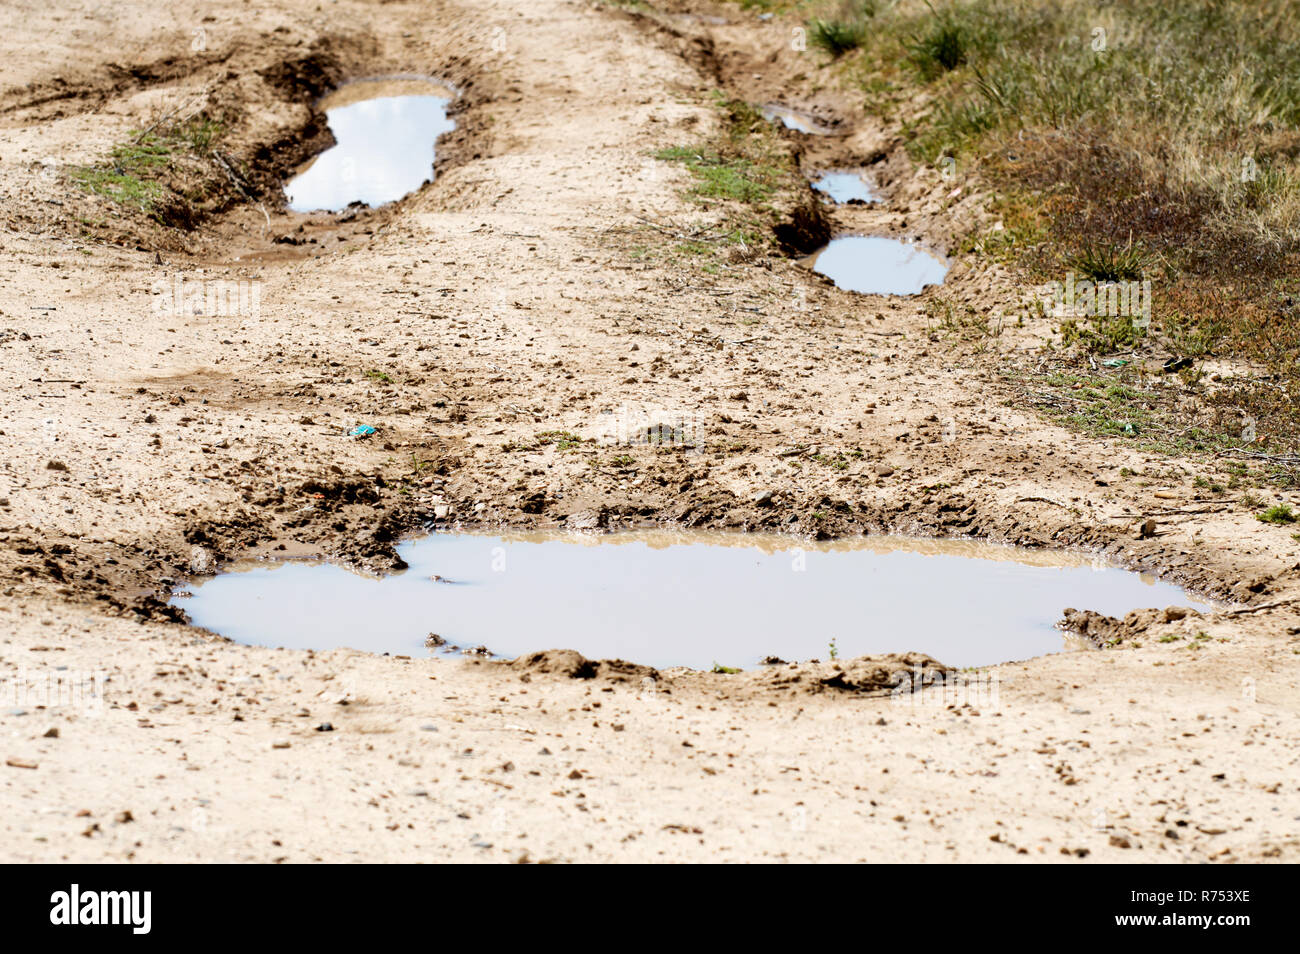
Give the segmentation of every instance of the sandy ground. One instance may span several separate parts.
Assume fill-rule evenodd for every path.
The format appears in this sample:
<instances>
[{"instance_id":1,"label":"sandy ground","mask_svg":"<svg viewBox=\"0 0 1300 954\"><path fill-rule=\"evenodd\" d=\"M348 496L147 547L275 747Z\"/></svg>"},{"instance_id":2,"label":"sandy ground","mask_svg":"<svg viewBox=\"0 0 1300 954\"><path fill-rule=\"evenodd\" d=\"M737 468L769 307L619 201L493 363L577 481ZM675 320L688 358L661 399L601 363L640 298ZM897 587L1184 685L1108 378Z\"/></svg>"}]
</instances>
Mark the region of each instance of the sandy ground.
<instances>
[{"instance_id":1,"label":"sandy ground","mask_svg":"<svg viewBox=\"0 0 1300 954\"><path fill-rule=\"evenodd\" d=\"M872 125L815 62L789 49L789 27L726 7L630 11L575 2L3 4L10 28L0 38L0 431L8 447L0 471L0 714L0 857L13 861L610 861L615 860L1294 861L1300 858L1300 548L1289 532L1192 486L1204 467L1074 435L1036 416L998 366L1037 347L1047 328L1018 328L990 348L928 335L923 300L849 296L776 254L737 259L711 275L672 250L711 215L682 196L687 174L650 154L716 131L713 89L806 107L836 132L800 146L805 166L877 162L885 203L835 212L839 228L919 235L941 248L981 214L981 198L905 161L889 128ZM320 555L374 570L394 567L393 541L427 522L470 528L672 526L770 530L819 537L889 531L1085 549L1214 595L1225 609L1207 617L1156 612L1090 626L1115 647L994 667L998 696L974 705L940 705L837 677L831 663L735 676L567 665L562 655L516 664L288 652L237 646L186 626L164 602L172 584L247 554ZM338 217L290 215L272 199L236 204L189 234L118 215L66 175L171 111L200 102L238 117L227 150L279 177L324 142L315 96L349 77L425 74L456 84L458 131L440 142L438 180L395 206ZM630 465L592 443L568 449L536 441L540 431L596 436L610 416L691 420L697 448L625 447ZM258 315L173 315L151 290L182 281L260 281ZM947 287L973 300L1008 302L1023 294L1001 271L957 264ZM103 705L69 704L12 688L103 672ZM378 429L369 441L346 436L357 423Z\"/></svg>"}]
</instances>

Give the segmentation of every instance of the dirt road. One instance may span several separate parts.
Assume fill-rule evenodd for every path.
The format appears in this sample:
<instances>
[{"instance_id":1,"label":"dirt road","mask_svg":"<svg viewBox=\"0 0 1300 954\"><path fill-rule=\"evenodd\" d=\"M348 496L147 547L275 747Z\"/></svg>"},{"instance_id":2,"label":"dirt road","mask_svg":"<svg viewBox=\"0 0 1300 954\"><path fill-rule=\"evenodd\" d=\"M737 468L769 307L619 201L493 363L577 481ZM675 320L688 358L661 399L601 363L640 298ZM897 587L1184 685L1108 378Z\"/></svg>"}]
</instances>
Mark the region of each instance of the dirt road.
<instances>
[{"instance_id":1,"label":"dirt road","mask_svg":"<svg viewBox=\"0 0 1300 954\"><path fill-rule=\"evenodd\" d=\"M1300 858L1300 594L1297 540L1193 483L1210 465L1147 454L1064 430L1038 413L1006 362L1023 360L1049 333L1031 321L988 342L936 334L922 298L883 299L839 292L776 251L710 243L726 211L689 198L690 174L654 153L721 133L714 91L808 108L835 129L830 137L788 137L802 166L876 162L883 205L835 212L838 227L920 236L944 250L982 213L981 195L912 164L819 65L789 47L790 26L724 6L621 9L575 2L126 3L7 4L0 70L0 430L8 449L0 474L0 678L46 684L59 673L106 673L102 708L1 698L0 855L6 860L486 860L1294 861ZM242 554L319 555L375 570L394 566L393 541L427 522L468 528L677 526L778 530L804 537L887 531L1086 549L1191 586L1225 602L1214 616L1153 613L1103 633L1116 647L999 666L996 706L951 708L828 687L824 665L783 686L761 674L603 672L572 679L561 665L391 659L350 652L303 654L237 646L185 626L165 603L172 584ZM296 217L275 202L274 184L328 141L315 97L349 78L411 74L454 83L456 132L440 141L436 182L382 210ZM74 174L161 119L202 108L226 117L227 195L190 231L125 213L78 185ZM639 444L615 455L589 441L609 418L692 421L700 453ZM170 293L177 283L256 282L257 314L181 314ZM1005 273L958 259L946 287L990 308L1025 294Z\"/></svg>"}]
</instances>

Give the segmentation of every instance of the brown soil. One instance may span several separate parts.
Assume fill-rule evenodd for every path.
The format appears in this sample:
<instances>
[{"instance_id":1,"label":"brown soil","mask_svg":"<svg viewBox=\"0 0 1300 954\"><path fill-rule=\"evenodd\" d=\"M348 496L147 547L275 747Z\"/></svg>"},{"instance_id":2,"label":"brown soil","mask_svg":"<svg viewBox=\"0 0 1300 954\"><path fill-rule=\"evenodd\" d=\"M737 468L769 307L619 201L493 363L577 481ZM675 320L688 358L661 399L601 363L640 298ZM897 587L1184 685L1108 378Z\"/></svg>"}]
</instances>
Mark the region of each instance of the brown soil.
<instances>
[{"instance_id":1,"label":"brown soil","mask_svg":"<svg viewBox=\"0 0 1300 954\"><path fill-rule=\"evenodd\" d=\"M0 41L0 181L5 273L0 282L0 431L11 444L0 480L1 672L57 666L110 673L105 712L0 709L8 757L39 769L1 768L6 860L755 860L759 859L1293 861L1300 857L1300 794L1294 769L1300 698L1300 548L1291 532L1192 484L1213 462L1167 458L1069 432L1037 415L1003 368L1030 361L1047 325L1010 328L993 343L935 334L922 297L894 299L840 293L774 247L706 273L675 236L707 234L727 213L687 199L688 173L652 153L720 133L712 91L805 109L834 132L788 139L801 167L868 166L885 196L880 206L824 209L837 230L915 236L943 252L987 218L987 195L909 163L893 130L873 124L817 57L789 50L790 24L706 4L661 3L649 14L562 0L374 4L345 0L307 15L295 4L208 3L200 23L166 7L127 0L108 17L90 3L24 12ZM974 536L1032 546L1086 549L1225 600L1221 613L1075 620L1104 649L1000 666L997 708L909 704L888 683L898 659L795 665L736 675L656 671L553 652L511 664L282 652L237 646L191 628L165 603L171 585L240 555L319 556L378 571L399 565L393 542L432 523L442 528L703 526L827 537L873 532ZM457 131L439 141L437 181L394 205L335 216L287 213L279 184L330 139L317 100L349 78L430 75L455 87ZM174 111L198 108L226 123L220 149L241 180L179 229L84 192L68 175ZM695 446L609 448L539 439L546 431L594 437L606 412L632 406L692 417ZM261 281L259 316L160 314L151 287L183 279ZM1025 295L1002 269L959 258L943 292L987 311ZM795 248L822 226L797 210L787 208ZM909 656L905 664L942 675L940 662ZM378 428L368 441L347 436L357 423Z\"/></svg>"}]
</instances>

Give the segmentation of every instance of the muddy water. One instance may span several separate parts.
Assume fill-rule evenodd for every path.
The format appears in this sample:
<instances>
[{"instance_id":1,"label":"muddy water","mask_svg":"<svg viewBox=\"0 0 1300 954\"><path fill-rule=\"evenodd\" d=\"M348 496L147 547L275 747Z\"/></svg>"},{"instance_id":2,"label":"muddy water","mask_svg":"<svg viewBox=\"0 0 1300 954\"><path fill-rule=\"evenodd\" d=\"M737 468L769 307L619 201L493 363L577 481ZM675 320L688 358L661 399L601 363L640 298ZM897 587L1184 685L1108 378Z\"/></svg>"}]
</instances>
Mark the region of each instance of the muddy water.
<instances>
[{"instance_id":1,"label":"muddy water","mask_svg":"<svg viewBox=\"0 0 1300 954\"><path fill-rule=\"evenodd\" d=\"M825 194L838 204L845 204L853 202L870 203L877 202L878 198L860 174L846 171L831 171L820 174L811 184L814 189Z\"/></svg>"},{"instance_id":2,"label":"muddy water","mask_svg":"<svg viewBox=\"0 0 1300 954\"><path fill-rule=\"evenodd\" d=\"M914 295L930 285L942 283L947 271L947 264L917 246L889 238L869 236L845 236L832 240L825 248L809 257L807 262L813 270L832 279L837 287L860 293L890 295Z\"/></svg>"},{"instance_id":3,"label":"muddy water","mask_svg":"<svg viewBox=\"0 0 1300 954\"><path fill-rule=\"evenodd\" d=\"M445 111L453 94L431 83L413 80L353 82L332 95L322 104L336 144L318 156L285 186L289 207L295 211L340 211L355 201L374 207L403 197L434 178L435 141L439 135L456 127Z\"/></svg>"},{"instance_id":4,"label":"muddy water","mask_svg":"<svg viewBox=\"0 0 1300 954\"><path fill-rule=\"evenodd\" d=\"M753 666L770 653L788 660L827 659L832 639L841 657L917 649L955 666L975 666L1076 648L1054 625L1067 606L1119 616L1134 608L1205 604L1151 577L1090 563L1082 557L961 541L926 541L876 537L815 544L772 535L662 532L595 536L533 534L508 537L438 534L401 546L409 570L376 580L321 563L246 564L205 582L173 600L199 624L242 643L323 650L341 647L408 655L456 651L424 647L431 632L458 648L485 647L505 657L548 648L572 648L591 658L618 657L659 667Z\"/></svg>"}]
</instances>

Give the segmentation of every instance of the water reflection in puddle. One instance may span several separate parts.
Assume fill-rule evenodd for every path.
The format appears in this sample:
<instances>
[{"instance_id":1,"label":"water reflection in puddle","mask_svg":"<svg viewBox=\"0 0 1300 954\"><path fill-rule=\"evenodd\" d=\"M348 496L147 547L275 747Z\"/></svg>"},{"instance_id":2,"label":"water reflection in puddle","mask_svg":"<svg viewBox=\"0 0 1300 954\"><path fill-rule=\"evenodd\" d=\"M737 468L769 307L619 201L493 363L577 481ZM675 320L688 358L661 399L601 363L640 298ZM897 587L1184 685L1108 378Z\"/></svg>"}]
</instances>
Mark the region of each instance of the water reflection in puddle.
<instances>
[{"instance_id":1,"label":"water reflection in puddle","mask_svg":"<svg viewBox=\"0 0 1300 954\"><path fill-rule=\"evenodd\" d=\"M659 667L753 666L771 653L787 660L826 659L832 638L841 657L909 650L924 651L952 666L976 666L1061 651L1070 639L1053 627L1067 606L1119 616L1134 608L1206 604L1148 576L1093 564L1082 557L962 541L930 541L875 537L816 544L772 535L658 532L589 536L536 534L507 537L437 534L399 547L410 568L402 574L374 579L323 563L244 564L173 599L198 624L242 643L323 650L342 647L410 655L430 655L424 640L431 632L459 647L483 646L506 657L549 648L572 648L591 658L618 657Z\"/></svg>"},{"instance_id":2,"label":"water reflection in puddle","mask_svg":"<svg viewBox=\"0 0 1300 954\"><path fill-rule=\"evenodd\" d=\"M786 128L811 135L828 135L832 130L828 127L820 124L808 113L778 104L766 104L759 108L763 118L769 121L780 121Z\"/></svg>"},{"instance_id":3,"label":"water reflection in puddle","mask_svg":"<svg viewBox=\"0 0 1300 954\"><path fill-rule=\"evenodd\" d=\"M947 264L917 246L885 237L845 236L833 240L822 250L809 257L808 263L813 270L830 278L840 288L861 293L890 295L914 295L930 285L942 283L947 271Z\"/></svg>"},{"instance_id":4,"label":"water reflection in puddle","mask_svg":"<svg viewBox=\"0 0 1300 954\"><path fill-rule=\"evenodd\" d=\"M433 84L415 81L359 82L345 87L325 101L326 117L337 144L319 155L285 187L289 208L295 211L339 211L356 201L372 207L400 199L434 178L435 138L455 128L455 123L445 115L451 95Z\"/></svg>"},{"instance_id":5,"label":"water reflection in puddle","mask_svg":"<svg viewBox=\"0 0 1300 954\"><path fill-rule=\"evenodd\" d=\"M812 187L828 196L839 205L855 202L868 203L879 201L870 186L859 173L843 171L831 171L822 174L812 182Z\"/></svg>"}]
</instances>

